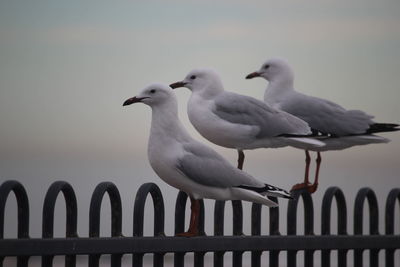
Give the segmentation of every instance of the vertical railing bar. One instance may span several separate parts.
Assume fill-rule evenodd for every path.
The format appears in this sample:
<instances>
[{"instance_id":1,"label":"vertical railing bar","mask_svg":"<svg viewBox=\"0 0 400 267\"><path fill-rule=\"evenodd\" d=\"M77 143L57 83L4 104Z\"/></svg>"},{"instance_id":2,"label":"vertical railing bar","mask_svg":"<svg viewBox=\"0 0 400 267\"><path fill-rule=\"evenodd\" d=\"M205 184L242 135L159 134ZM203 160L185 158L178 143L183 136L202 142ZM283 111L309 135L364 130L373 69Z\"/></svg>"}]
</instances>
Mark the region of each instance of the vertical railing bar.
<instances>
[{"instance_id":1,"label":"vertical railing bar","mask_svg":"<svg viewBox=\"0 0 400 267\"><path fill-rule=\"evenodd\" d=\"M388 235L393 235L395 231L394 227L395 223L395 209L396 199L400 205L400 188L395 188L390 191L387 198L385 208L385 234ZM395 250L393 249L386 249L385 252L385 266L388 267L394 267L395 263L394 258Z\"/></svg>"},{"instance_id":2,"label":"vertical railing bar","mask_svg":"<svg viewBox=\"0 0 400 267\"><path fill-rule=\"evenodd\" d=\"M304 232L305 235L314 235L314 212L313 203L312 199L311 194L307 191L302 194L304 205L304 213L305 217ZM314 250L307 250L303 253L305 254L304 261L304 266L311 267L315 266L314 265Z\"/></svg>"},{"instance_id":3,"label":"vertical railing bar","mask_svg":"<svg viewBox=\"0 0 400 267\"><path fill-rule=\"evenodd\" d=\"M251 219L251 235L254 236L260 236L261 234L261 212L262 208L261 204L255 203L252 204ZM261 259L262 251L252 251L251 254L251 266L254 267L260 267L261 265Z\"/></svg>"},{"instance_id":4,"label":"vertical railing bar","mask_svg":"<svg viewBox=\"0 0 400 267\"><path fill-rule=\"evenodd\" d=\"M175 234L181 233L184 232L185 222L185 212L186 204L188 196L185 192L180 191L177 196L177 198L175 208ZM185 253L174 253L174 267L184 267L184 261Z\"/></svg>"},{"instance_id":5,"label":"vertical railing bar","mask_svg":"<svg viewBox=\"0 0 400 267\"><path fill-rule=\"evenodd\" d=\"M202 200L200 200L200 212L198 229L199 231L199 235L205 235L204 227L205 225L205 214L204 201ZM194 255L194 267L204 267L204 260L205 252L195 252Z\"/></svg>"},{"instance_id":6,"label":"vertical railing bar","mask_svg":"<svg viewBox=\"0 0 400 267\"><path fill-rule=\"evenodd\" d=\"M204 260L205 252L198 252L194 253L194 267L204 267Z\"/></svg>"},{"instance_id":7,"label":"vertical railing bar","mask_svg":"<svg viewBox=\"0 0 400 267\"><path fill-rule=\"evenodd\" d=\"M217 200L215 201L214 210L214 236L223 236L224 232L224 227L225 201ZM215 267L223 267L224 265L224 257L225 251L217 251L219 252L214 252L213 260L214 266Z\"/></svg>"},{"instance_id":8,"label":"vertical railing bar","mask_svg":"<svg viewBox=\"0 0 400 267\"><path fill-rule=\"evenodd\" d=\"M233 235L243 235L243 213L242 202L239 200L232 200L231 203L232 203L233 215ZM243 261L243 251L234 251L232 254L233 263L232 267L242 267Z\"/></svg>"},{"instance_id":9,"label":"vertical railing bar","mask_svg":"<svg viewBox=\"0 0 400 267\"><path fill-rule=\"evenodd\" d=\"M4 224L5 206L10 192L12 191L16 197L17 203L17 235L18 239L29 239L29 200L25 189L22 184L14 180L13 180L3 182L0 186L0 239L4 239ZM29 260L29 256L18 256L17 259L17 267L27 267ZM0 256L0 267L2 267L4 258Z\"/></svg>"},{"instance_id":10,"label":"vertical railing bar","mask_svg":"<svg viewBox=\"0 0 400 267\"><path fill-rule=\"evenodd\" d=\"M362 235L363 231L363 207L365 198L365 194L364 192L360 190L357 195L355 201L354 208L353 227L354 235ZM363 250L361 249L355 249L354 252L354 267L362 267L363 265Z\"/></svg>"},{"instance_id":11,"label":"vertical railing bar","mask_svg":"<svg viewBox=\"0 0 400 267\"><path fill-rule=\"evenodd\" d=\"M144 183L138 190L135 197L133 215L133 236L143 236L144 214L145 203L149 189L150 186L149 183ZM133 253L132 256L132 267L142 267L143 265L143 260L144 254L142 253Z\"/></svg>"},{"instance_id":12,"label":"vertical railing bar","mask_svg":"<svg viewBox=\"0 0 400 267\"><path fill-rule=\"evenodd\" d=\"M270 228L270 235L280 235L279 228L279 205L278 207L270 208L269 211L270 218L269 222ZM278 267L279 265L279 257L280 251L278 250L271 250L269 253L269 261L270 267ZM271 200L279 204L278 199L279 198L273 197L267 197Z\"/></svg>"},{"instance_id":13,"label":"vertical railing bar","mask_svg":"<svg viewBox=\"0 0 400 267\"><path fill-rule=\"evenodd\" d=\"M111 236L114 237L121 237L122 235L122 203L120 194L118 189L113 183L109 183L111 184L108 184L108 188L107 192L110 200L111 210L111 221L112 219L111 226ZM116 267L121 266L122 262L122 258L123 254L112 254L111 257L111 265L112 267Z\"/></svg>"},{"instance_id":14,"label":"vertical railing bar","mask_svg":"<svg viewBox=\"0 0 400 267\"><path fill-rule=\"evenodd\" d=\"M67 223L66 228L66 237L78 237L77 231L78 211L77 201L75 193L72 187L68 184L65 189L64 193L64 197L66 202ZM65 266L68 267L75 267L76 265L76 255L68 255L66 256L65 257Z\"/></svg>"},{"instance_id":15,"label":"vertical railing bar","mask_svg":"<svg viewBox=\"0 0 400 267\"><path fill-rule=\"evenodd\" d=\"M338 220L337 224L338 226L338 235L348 235L347 230L347 206L346 202L345 197L342 191L338 188L337 191L336 195ZM347 265L347 256L348 250L343 249L339 249L337 257L338 257L338 265L341 267L346 267Z\"/></svg>"},{"instance_id":16,"label":"vertical railing bar","mask_svg":"<svg viewBox=\"0 0 400 267\"><path fill-rule=\"evenodd\" d=\"M156 184L152 184L150 193L152 197L153 201L154 211L154 236L165 236L164 228L165 222L165 212L164 203L161 191L157 185ZM153 265L156 267L160 267L164 266L164 253L155 253L153 259Z\"/></svg>"},{"instance_id":17,"label":"vertical railing bar","mask_svg":"<svg viewBox=\"0 0 400 267\"><path fill-rule=\"evenodd\" d=\"M100 192L100 187L105 185L102 183L98 185L97 185L92 195L90 204L89 217L89 237L99 237L100 233L100 212L102 200L105 192ZM89 259L88 264L89 267L97 267L99 266L100 254L91 254L93 255L89 255Z\"/></svg>"},{"instance_id":18,"label":"vertical railing bar","mask_svg":"<svg viewBox=\"0 0 400 267\"><path fill-rule=\"evenodd\" d=\"M370 196L368 199L369 206L370 228L370 235L379 235L379 213L378 202L375 194L373 190L371 188L370 194L369 192ZM370 252L370 267L378 267L379 265L379 249L371 249Z\"/></svg>"},{"instance_id":19,"label":"vertical railing bar","mask_svg":"<svg viewBox=\"0 0 400 267\"><path fill-rule=\"evenodd\" d=\"M156 267L163 267L164 265L164 254L159 253L155 253L153 257L153 266Z\"/></svg>"},{"instance_id":20,"label":"vertical railing bar","mask_svg":"<svg viewBox=\"0 0 400 267\"><path fill-rule=\"evenodd\" d=\"M287 235L296 235L297 231L297 210L298 200L300 196L300 192L297 190L291 193L293 199L289 201L288 205L287 214ZM289 251L287 251L287 267L296 267L297 263L296 256L298 251L292 250Z\"/></svg>"}]
</instances>

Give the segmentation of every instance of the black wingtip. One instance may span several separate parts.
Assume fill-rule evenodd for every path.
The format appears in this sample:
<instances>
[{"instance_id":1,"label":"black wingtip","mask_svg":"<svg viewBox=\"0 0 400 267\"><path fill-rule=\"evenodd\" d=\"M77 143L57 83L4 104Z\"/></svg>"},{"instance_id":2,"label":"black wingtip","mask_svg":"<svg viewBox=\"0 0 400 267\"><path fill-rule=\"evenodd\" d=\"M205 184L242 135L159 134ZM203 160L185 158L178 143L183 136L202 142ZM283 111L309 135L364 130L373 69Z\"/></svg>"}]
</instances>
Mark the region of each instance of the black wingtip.
<instances>
[{"instance_id":1,"label":"black wingtip","mask_svg":"<svg viewBox=\"0 0 400 267\"><path fill-rule=\"evenodd\" d=\"M373 133L388 132L400 131L399 124L389 123L375 123L369 126L371 127L365 132L371 134Z\"/></svg>"},{"instance_id":2,"label":"black wingtip","mask_svg":"<svg viewBox=\"0 0 400 267\"><path fill-rule=\"evenodd\" d=\"M268 194L269 193L274 196L281 198L292 199L294 199L289 192L283 189L267 184L266 183L264 187L257 187L242 185L236 187L238 187L244 189L253 191L261 194L266 193Z\"/></svg>"}]
</instances>

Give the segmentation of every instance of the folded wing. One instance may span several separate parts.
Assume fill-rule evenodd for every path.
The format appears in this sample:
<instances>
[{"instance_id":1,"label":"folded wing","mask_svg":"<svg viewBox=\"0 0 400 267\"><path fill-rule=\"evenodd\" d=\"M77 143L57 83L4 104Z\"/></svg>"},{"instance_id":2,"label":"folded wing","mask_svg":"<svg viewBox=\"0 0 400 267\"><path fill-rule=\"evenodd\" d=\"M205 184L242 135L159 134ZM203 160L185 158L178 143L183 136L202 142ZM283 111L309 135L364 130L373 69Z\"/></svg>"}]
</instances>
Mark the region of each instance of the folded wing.
<instances>
[{"instance_id":1,"label":"folded wing","mask_svg":"<svg viewBox=\"0 0 400 267\"><path fill-rule=\"evenodd\" d=\"M275 109L260 101L251 97L226 92L215 99L215 107L213 111L218 117L231 123L254 126L259 128L259 131L256 137L260 138L281 136L286 134L299 135L307 135L311 134L310 128L306 122L286 112Z\"/></svg>"}]
</instances>

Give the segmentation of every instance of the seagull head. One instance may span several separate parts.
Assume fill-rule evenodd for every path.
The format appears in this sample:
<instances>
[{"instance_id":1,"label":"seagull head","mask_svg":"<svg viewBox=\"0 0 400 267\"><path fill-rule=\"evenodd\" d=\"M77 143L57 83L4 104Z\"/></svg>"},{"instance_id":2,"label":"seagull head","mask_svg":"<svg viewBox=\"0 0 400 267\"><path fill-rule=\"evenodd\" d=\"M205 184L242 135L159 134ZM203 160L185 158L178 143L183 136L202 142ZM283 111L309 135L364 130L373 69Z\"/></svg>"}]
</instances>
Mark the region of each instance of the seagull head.
<instances>
[{"instance_id":1,"label":"seagull head","mask_svg":"<svg viewBox=\"0 0 400 267\"><path fill-rule=\"evenodd\" d=\"M212 92L216 92L224 89L220 78L218 74L214 70L210 69L194 69L187 74L184 80L170 84L170 87L174 89L176 88L185 87L194 92L206 92L204 91Z\"/></svg>"},{"instance_id":2,"label":"seagull head","mask_svg":"<svg viewBox=\"0 0 400 267\"><path fill-rule=\"evenodd\" d=\"M277 58L273 58L268 60L263 64L259 70L251 73L246 76L246 79L251 79L257 77L262 77L271 82L271 81L276 80L293 80L294 76L293 72L291 68L287 62L285 60Z\"/></svg>"},{"instance_id":3,"label":"seagull head","mask_svg":"<svg viewBox=\"0 0 400 267\"><path fill-rule=\"evenodd\" d=\"M130 98L123 103L123 107L129 105L136 103L143 103L152 107L160 105L167 102L176 102L176 97L171 88L166 85L155 83L149 85L143 89L141 91L138 95Z\"/></svg>"}]
</instances>

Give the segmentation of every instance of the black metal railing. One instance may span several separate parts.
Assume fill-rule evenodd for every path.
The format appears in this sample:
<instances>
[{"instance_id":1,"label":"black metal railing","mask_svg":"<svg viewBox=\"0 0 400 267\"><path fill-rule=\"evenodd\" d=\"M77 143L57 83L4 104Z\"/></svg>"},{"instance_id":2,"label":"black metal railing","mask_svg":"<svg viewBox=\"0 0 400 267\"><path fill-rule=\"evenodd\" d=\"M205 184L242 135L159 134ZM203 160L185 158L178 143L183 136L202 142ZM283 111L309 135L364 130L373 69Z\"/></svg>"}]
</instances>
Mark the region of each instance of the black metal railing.
<instances>
[{"instance_id":1,"label":"black metal railing","mask_svg":"<svg viewBox=\"0 0 400 267\"><path fill-rule=\"evenodd\" d=\"M122 235L122 206L120 194L116 186L109 182L100 183L95 189L92 195L89 213L89 237L79 237L77 233L77 200L73 189L69 183L61 181L54 182L47 191L43 205L42 238L29 238L29 203L27 194L23 186L18 181L7 181L0 185L0 267L3 267L4 257L17 257L17 267L28 266L30 256L42 256L42 267L53 266L53 258L57 255L65 255L65 266L71 267L76 266L76 255L89 255L88 266L99 266L100 255L111 254L111 266L121 266L121 259L124 254L132 254L132 266L143 266L143 258L146 253L153 253L153 266L163 266L166 253L174 253L174 266L184 266L185 253L194 252L194 266L205 266L204 257L207 252L214 252L214 266L224 266L224 254L232 251L232 265L236 267L243 266L243 252L251 251L251 267L261 266L262 252L269 251L269 266L276 267L280 266L279 257L280 252L285 251L287 257L285 266L293 267L297 265L297 253L304 250L304 266L314 267L315 251L321 251L321 266L327 267L331 266L331 251L337 251L337 263L340 267L347 266L348 251L353 251L353 267L363 267L363 252L369 250L369 266L379 266L379 252L385 250L384 266L389 267L395 266L395 251L400 248L400 235L395 233L395 212L396 202L400 204L400 188L391 190L386 200L385 215L385 234L379 234L379 222L378 203L375 193L369 188L360 189L354 201L353 234L348 234L347 223L347 209L344 193L337 187L328 188L324 195L321 208L321 235L314 234L314 207L311 195L305 191L295 191L293 200L289 201L287 212L287 235L281 235L279 227L279 208L269 208L269 235L261 235L261 205L253 203L251 213L251 235L243 235L243 209L241 201L231 201L233 213L233 235L224 237L225 201L215 201L214 212L214 236L206 236L204 232L204 204L201 200L200 236L192 238L165 236L164 229L165 210L162 194L158 186L152 183L146 183L139 188L134 202L133 223L133 235L129 237ZM4 226L5 206L11 191L16 195L18 213L18 231L17 238L4 240ZM66 238L53 238L55 202L61 191L66 205ZM105 193L109 197L111 208L111 237L100 237L100 212ZM175 209L175 233L183 232L185 223L185 212L188 199L186 193L180 192L177 197ZM154 210L154 235L150 237L143 237L145 202L150 193ZM297 235L297 218L298 202L302 198L304 209L304 235ZM331 235L331 210L333 199L337 203L337 234ZM364 205L366 201L369 208L369 235L363 235Z\"/></svg>"}]
</instances>

